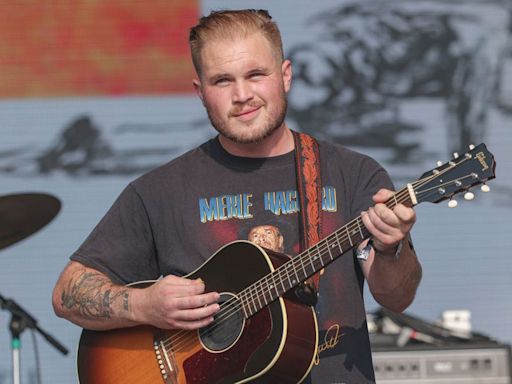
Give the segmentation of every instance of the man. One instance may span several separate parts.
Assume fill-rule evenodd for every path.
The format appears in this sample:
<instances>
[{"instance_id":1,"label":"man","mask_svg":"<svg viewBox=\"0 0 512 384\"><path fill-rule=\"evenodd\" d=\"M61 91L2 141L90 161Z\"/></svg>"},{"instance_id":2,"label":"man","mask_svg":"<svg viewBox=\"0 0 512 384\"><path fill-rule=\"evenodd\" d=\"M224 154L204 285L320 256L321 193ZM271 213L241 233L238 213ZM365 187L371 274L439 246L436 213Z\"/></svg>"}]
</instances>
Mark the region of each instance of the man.
<instances>
[{"instance_id":1,"label":"man","mask_svg":"<svg viewBox=\"0 0 512 384\"><path fill-rule=\"evenodd\" d=\"M200 267L216 249L238 238L240 225L279 227L277 217L296 229L292 244L300 244L293 136L285 121L287 97L292 79L291 61L284 60L279 30L266 11L245 10L213 12L190 31L190 44L197 77L193 84L207 111L210 121L219 134L216 138L130 183L65 268L54 290L53 303L56 313L85 328L102 330L148 324L159 328L193 330L209 325L218 309L219 292L205 292L204 282L181 277ZM362 293L363 280L367 281L373 295L379 303L395 311L402 311L411 303L421 276L421 268L407 238L415 219L415 211L400 204L391 211L384 203L392 194L392 185L385 171L373 159L329 143L320 142L320 151L323 191L330 194L322 213L323 230L327 235L360 214L363 222L372 235L371 246L364 240L359 246L358 256L345 255L326 268L320 279L318 302L316 308L319 325L319 352L309 380L315 383L342 382L353 383L374 381ZM156 283L144 289L128 288L125 283L160 278ZM299 246L290 246L284 253L296 254ZM270 211L276 218L275 222L266 222ZM226 274L244 272L226 270Z\"/></svg>"}]
</instances>

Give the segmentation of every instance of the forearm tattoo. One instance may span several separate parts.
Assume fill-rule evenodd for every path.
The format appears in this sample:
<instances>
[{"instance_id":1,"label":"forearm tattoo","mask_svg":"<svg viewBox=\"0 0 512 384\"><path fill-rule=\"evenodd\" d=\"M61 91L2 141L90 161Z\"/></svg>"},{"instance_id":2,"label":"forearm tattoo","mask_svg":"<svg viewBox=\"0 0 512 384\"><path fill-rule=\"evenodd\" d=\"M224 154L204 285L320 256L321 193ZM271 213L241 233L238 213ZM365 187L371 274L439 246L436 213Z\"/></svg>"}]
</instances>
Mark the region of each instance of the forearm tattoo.
<instances>
[{"instance_id":1,"label":"forearm tattoo","mask_svg":"<svg viewBox=\"0 0 512 384\"><path fill-rule=\"evenodd\" d=\"M61 297L61 303L63 307L69 310L77 310L80 315L93 319L103 318L107 320L111 318L116 308L120 308L125 311L129 311L129 296L128 289L115 287L109 279L100 273L83 270L81 270L76 275L63 290Z\"/></svg>"}]
</instances>

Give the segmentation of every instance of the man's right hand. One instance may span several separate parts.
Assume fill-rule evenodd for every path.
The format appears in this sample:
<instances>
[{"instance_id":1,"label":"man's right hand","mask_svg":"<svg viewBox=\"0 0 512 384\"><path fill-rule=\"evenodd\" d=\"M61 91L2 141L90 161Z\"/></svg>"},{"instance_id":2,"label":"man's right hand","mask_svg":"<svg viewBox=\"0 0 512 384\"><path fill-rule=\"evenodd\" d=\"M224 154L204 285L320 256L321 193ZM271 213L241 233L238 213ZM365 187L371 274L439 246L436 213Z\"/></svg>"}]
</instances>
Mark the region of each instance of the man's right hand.
<instances>
[{"instance_id":1,"label":"man's right hand","mask_svg":"<svg viewBox=\"0 0 512 384\"><path fill-rule=\"evenodd\" d=\"M132 312L135 321L152 325L164 329L182 329L191 330L201 328L213 322L213 316L219 309L219 294L215 292L205 293L205 283L200 279L193 280L172 275L168 275L147 288L131 290L130 297Z\"/></svg>"}]
</instances>

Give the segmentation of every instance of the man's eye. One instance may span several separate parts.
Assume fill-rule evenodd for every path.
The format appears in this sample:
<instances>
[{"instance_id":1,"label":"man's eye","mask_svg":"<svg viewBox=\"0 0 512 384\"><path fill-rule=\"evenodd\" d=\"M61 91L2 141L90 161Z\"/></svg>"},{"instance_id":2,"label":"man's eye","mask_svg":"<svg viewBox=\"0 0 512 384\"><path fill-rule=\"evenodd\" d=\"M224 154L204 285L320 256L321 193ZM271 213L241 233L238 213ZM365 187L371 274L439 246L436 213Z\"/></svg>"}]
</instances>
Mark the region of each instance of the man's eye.
<instances>
[{"instance_id":1,"label":"man's eye","mask_svg":"<svg viewBox=\"0 0 512 384\"><path fill-rule=\"evenodd\" d=\"M216 85L220 85L228 83L228 79L226 78L222 78L215 80L214 84Z\"/></svg>"}]
</instances>

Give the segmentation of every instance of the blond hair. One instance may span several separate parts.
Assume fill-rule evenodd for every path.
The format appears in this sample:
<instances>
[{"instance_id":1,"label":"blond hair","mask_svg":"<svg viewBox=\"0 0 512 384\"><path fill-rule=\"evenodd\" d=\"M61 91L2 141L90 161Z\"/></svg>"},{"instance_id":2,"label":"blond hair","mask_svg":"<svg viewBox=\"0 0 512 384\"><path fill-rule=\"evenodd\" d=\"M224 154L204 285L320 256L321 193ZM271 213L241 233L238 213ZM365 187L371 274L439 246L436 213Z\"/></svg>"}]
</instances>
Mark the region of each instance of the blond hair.
<instances>
[{"instance_id":1,"label":"blond hair","mask_svg":"<svg viewBox=\"0 0 512 384\"><path fill-rule=\"evenodd\" d=\"M209 40L223 39L229 39L233 40L246 37L255 32L259 32L268 39L273 49L274 54L280 61L284 60L281 36L276 23L272 21L272 18L267 10L245 9L247 10L235 10L213 11L207 16L201 17L198 24L191 29L189 35L189 42L193 63L197 73L201 76L201 50Z\"/></svg>"}]
</instances>

